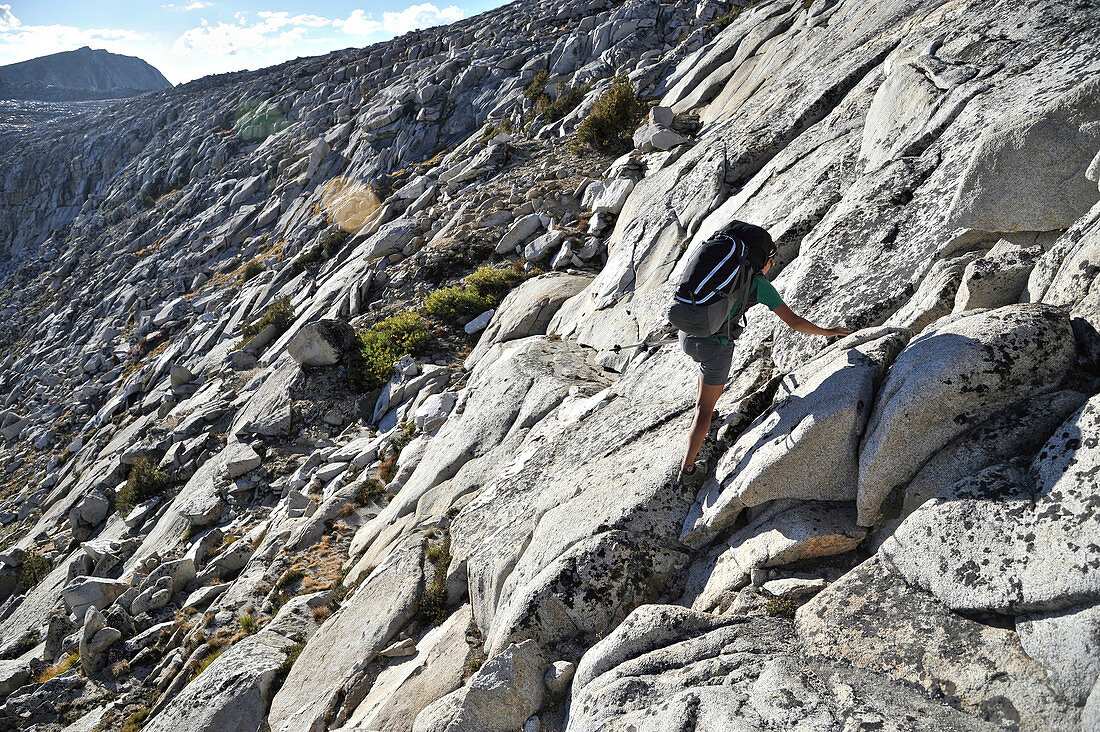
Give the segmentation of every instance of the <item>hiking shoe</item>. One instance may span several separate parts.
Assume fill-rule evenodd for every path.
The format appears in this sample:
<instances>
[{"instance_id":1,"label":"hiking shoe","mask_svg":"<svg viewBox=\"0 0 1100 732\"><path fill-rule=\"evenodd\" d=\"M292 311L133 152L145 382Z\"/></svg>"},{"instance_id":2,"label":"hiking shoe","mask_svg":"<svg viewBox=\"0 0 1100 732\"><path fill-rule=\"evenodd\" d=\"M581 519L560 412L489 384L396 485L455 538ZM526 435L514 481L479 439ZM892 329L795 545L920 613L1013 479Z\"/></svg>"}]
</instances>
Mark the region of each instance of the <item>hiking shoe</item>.
<instances>
[{"instance_id":1,"label":"hiking shoe","mask_svg":"<svg viewBox=\"0 0 1100 732\"><path fill-rule=\"evenodd\" d=\"M701 462L697 461L693 466L691 470L685 470L682 468L680 472L680 481L683 486L698 490L706 480L706 472L705 465Z\"/></svg>"}]
</instances>

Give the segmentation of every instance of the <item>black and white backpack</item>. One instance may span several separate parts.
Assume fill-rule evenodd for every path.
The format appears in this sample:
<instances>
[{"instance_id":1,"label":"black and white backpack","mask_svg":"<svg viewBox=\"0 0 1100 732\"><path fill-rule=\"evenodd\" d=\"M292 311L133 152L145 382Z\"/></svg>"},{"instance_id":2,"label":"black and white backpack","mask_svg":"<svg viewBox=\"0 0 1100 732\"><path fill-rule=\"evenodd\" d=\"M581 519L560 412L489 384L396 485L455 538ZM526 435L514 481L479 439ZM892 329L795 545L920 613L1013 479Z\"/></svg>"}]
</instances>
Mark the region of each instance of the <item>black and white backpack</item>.
<instances>
[{"instance_id":1,"label":"black and white backpack","mask_svg":"<svg viewBox=\"0 0 1100 732\"><path fill-rule=\"evenodd\" d=\"M723 328L734 305L739 304L738 312L743 318L750 295L754 276L775 250L770 237L764 229L744 222L734 221L712 236L694 251L675 291L667 313L668 320L674 327L691 335L711 338Z\"/></svg>"}]
</instances>

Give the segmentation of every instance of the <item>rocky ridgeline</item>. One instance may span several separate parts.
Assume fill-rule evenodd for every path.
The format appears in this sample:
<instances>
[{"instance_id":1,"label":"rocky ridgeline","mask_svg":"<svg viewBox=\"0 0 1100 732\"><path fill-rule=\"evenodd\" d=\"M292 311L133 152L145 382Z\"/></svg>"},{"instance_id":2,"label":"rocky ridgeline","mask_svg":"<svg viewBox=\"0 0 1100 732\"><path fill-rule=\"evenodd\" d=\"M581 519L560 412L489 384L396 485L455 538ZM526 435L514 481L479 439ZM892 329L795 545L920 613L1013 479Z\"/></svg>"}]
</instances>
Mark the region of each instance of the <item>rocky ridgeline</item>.
<instances>
[{"instance_id":1,"label":"rocky ridgeline","mask_svg":"<svg viewBox=\"0 0 1100 732\"><path fill-rule=\"evenodd\" d=\"M456 24L260 71L211 77L8 136L0 229L4 250L3 550L0 557L0 726L44 730L653 730L1079 730L1100 726L1100 521L1096 508L1100 462L1100 189L1099 10L1086 3L764 2L739 10L722 3L520 2ZM780 246L775 284L794 309L817 322L859 329L834 343L788 331L769 312L751 312L707 450L714 474L696 496L674 481L695 395L695 368L675 346L622 352L614 347L664 332L663 308L689 248L735 217L767 226ZM653 106L622 157L572 146L575 131L622 76ZM458 316L436 306L489 288L488 276L518 287Z\"/></svg>"}]
</instances>

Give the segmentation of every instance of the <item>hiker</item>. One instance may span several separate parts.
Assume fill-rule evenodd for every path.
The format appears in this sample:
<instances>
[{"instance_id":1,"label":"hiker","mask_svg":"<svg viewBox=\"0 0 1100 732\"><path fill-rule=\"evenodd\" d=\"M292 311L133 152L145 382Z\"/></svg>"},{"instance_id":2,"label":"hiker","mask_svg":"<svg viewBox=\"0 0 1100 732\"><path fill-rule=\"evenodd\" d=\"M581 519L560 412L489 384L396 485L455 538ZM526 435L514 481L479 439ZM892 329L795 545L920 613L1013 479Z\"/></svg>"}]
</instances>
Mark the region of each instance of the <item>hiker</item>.
<instances>
[{"instance_id":1,"label":"hiker","mask_svg":"<svg viewBox=\"0 0 1100 732\"><path fill-rule=\"evenodd\" d=\"M694 414L680 471L682 485L699 488L706 478L706 467L695 460L711 424L714 407L725 386L731 365L735 339L742 329L737 322L752 305L759 303L765 305L793 330L810 335L834 336L850 334L851 330L844 327L822 328L794 313L765 276L773 266L776 248L765 228L734 220L697 249L681 280L669 312L669 320L679 328L679 342L685 353L698 363L700 372Z\"/></svg>"}]
</instances>

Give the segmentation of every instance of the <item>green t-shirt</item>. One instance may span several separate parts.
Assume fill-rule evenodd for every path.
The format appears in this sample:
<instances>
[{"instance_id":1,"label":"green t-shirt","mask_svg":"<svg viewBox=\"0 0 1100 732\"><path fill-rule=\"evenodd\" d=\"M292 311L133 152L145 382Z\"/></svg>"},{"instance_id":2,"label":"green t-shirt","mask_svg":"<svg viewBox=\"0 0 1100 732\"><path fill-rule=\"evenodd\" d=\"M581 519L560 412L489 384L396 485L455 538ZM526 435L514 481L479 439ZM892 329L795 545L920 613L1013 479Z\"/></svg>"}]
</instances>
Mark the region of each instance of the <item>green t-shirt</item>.
<instances>
[{"instance_id":1,"label":"green t-shirt","mask_svg":"<svg viewBox=\"0 0 1100 732\"><path fill-rule=\"evenodd\" d=\"M773 311L785 303L770 281L763 276L758 274L754 278L750 291L747 305L763 304ZM740 303L736 302L733 306L727 320L735 323L739 316ZM725 337L714 337L710 339L725 344L729 342Z\"/></svg>"}]
</instances>

